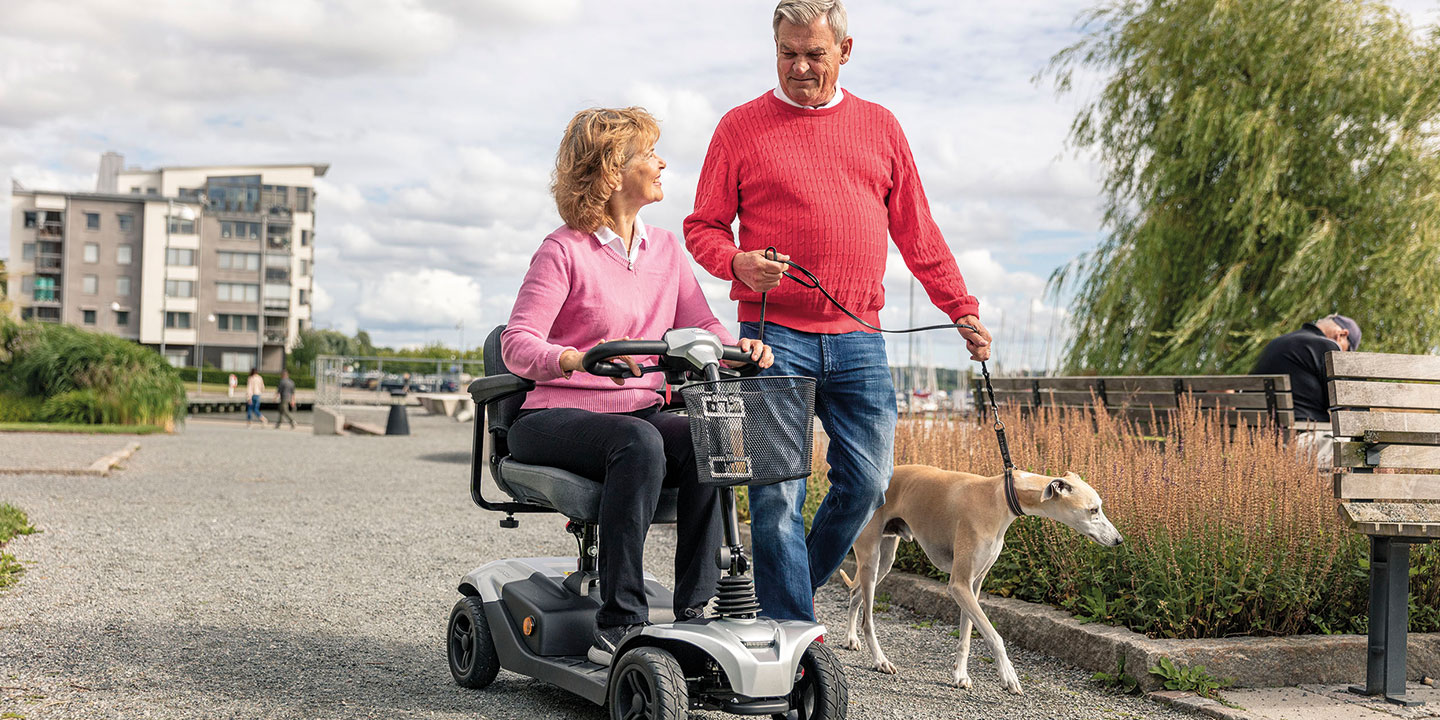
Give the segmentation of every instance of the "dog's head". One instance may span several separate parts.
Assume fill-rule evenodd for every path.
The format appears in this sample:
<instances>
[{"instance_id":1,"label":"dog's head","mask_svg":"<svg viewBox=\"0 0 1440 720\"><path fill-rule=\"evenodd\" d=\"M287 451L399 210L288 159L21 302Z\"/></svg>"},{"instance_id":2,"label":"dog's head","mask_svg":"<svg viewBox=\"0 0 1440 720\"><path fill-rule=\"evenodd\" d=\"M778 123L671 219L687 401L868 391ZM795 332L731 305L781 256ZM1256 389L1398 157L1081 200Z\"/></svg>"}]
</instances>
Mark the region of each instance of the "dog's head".
<instances>
[{"instance_id":1,"label":"dog's head","mask_svg":"<svg viewBox=\"0 0 1440 720\"><path fill-rule=\"evenodd\" d=\"M1032 476L1039 481L1049 480L1041 492L1039 505L1026 509L1034 514L1045 516L1062 523L1100 544L1107 546L1119 546L1123 541L1123 537L1104 514L1102 507L1103 501L1094 489L1072 471L1062 477L1050 478L1043 476Z\"/></svg>"}]
</instances>

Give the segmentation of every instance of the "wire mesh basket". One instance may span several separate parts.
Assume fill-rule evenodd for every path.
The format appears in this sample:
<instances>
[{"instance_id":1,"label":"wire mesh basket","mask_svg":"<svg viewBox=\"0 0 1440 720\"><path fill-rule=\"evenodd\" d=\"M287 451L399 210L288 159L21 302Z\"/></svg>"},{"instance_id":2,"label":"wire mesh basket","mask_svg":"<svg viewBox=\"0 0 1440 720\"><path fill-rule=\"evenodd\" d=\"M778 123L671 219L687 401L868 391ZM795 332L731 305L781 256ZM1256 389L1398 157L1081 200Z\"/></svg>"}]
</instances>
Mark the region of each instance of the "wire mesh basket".
<instances>
[{"instance_id":1,"label":"wire mesh basket","mask_svg":"<svg viewBox=\"0 0 1440 720\"><path fill-rule=\"evenodd\" d=\"M696 456L699 483L711 486L764 485L809 476L812 461L815 382L813 378L788 376L733 378L692 384L682 388Z\"/></svg>"}]
</instances>

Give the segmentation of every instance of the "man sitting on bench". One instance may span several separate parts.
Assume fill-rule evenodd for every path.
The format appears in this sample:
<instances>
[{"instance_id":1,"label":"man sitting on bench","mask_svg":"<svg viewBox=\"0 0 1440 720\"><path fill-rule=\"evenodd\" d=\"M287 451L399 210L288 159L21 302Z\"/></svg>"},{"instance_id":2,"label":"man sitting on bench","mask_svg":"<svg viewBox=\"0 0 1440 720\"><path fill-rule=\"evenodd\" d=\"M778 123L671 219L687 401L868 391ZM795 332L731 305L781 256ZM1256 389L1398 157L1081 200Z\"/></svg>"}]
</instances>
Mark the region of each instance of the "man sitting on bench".
<instances>
[{"instance_id":1,"label":"man sitting on bench","mask_svg":"<svg viewBox=\"0 0 1440 720\"><path fill-rule=\"evenodd\" d=\"M1359 348L1361 331L1357 323L1349 317L1333 314L1311 323L1305 323L1300 330L1283 335L1268 342L1250 374L1288 374L1291 380L1296 421L1329 422L1325 353L1333 351L1353 351ZM1331 460L1331 432L1324 430L1297 433L1297 444L1314 452L1321 466L1328 466Z\"/></svg>"}]
</instances>

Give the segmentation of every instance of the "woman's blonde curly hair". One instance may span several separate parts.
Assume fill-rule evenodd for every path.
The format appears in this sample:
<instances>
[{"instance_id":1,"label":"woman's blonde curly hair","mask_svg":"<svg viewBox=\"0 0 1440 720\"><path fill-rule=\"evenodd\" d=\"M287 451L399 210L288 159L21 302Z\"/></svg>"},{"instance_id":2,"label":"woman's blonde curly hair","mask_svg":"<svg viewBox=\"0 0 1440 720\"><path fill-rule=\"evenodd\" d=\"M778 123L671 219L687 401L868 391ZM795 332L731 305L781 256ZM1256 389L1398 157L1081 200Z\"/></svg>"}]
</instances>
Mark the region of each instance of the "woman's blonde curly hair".
<instances>
[{"instance_id":1,"label":"woman's blonde curly hair","mask_svg":"<svg viewBox=\"0 0 1440 720\"><path fill-rule=\"evenodd\" d=\"M628 107L623 109L591 108L578 112L568 125L557 153L551 188L560 215L567 225L582 232L593 232L603 225L610 225L614 222L607 212L606 203L621 180L623 170L635 154L651 147L659 138L657 121L642 107Z\"/></svg>"}]
</instances>

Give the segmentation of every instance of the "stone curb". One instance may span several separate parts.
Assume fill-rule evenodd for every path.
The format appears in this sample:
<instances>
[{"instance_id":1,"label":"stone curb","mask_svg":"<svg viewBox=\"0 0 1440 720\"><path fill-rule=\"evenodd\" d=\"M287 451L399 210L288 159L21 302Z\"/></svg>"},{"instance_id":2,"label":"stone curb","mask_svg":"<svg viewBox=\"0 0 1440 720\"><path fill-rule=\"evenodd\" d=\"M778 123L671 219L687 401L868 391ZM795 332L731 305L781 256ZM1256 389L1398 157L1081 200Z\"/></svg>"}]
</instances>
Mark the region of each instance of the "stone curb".
<instances>
[{"instance_id":1,"label":"stone curb","mask_svg":"<svg viewBox=\"0 0 1440 720\"><path fill-rule=\"evenodd\" d=\"M1067 613L1045 605L981 594L980 601L988 617L1006 642L1048 654L1086 670L1113 672L1123 656L1127 671L1147 690L1160 690L1159 680L1145 671L1167 656L1179 666L1204 665L1208 674L1218 678L1233 678L1236 687L1272 687L1359 682L1364 680L1368 638L1358 635L1263 637L1187 640L1153 639L1125 628L1096 624L1083 624ZM890 601L920 614L958 624L962 614L942 582L904 572L891 572L879 585L876 591L889 593ZM1440 633L1414 633L1409 635L1407 669L1411 678L1440 675ZM853 573L853 560L846 560L846 572ZM843 633L845 628L833 628L831 634ZM831 583L841 583L838 573Z\"/></svg>"},{"instance_id":2,"label":"stone curb","mask_svg":"<svg viewBox=\"0 0 1440 720\"><path fill-rule=\"evenodd\" d=\"M1156 691L1145 694L1146 699L1179 710L1222 720L1260 720L1259 716L1241 709L1229 707L1218 701L1200 696L1192 692L1176 691Z\"/></svg>"},{"instance_id":3,"label":"stone curb","mask_svg":"<svg viewBox=\"0 0 1440 720\"><path fill-rule=\"evenodd\" d=\"M132 442L123 447L100 458L87 467L83 468L0 468L0 474L12 475L19 474L81 476L108 476L111 470L120 463L132 456L140 447L139 442Z\"/></svg>"}]
</instances>

